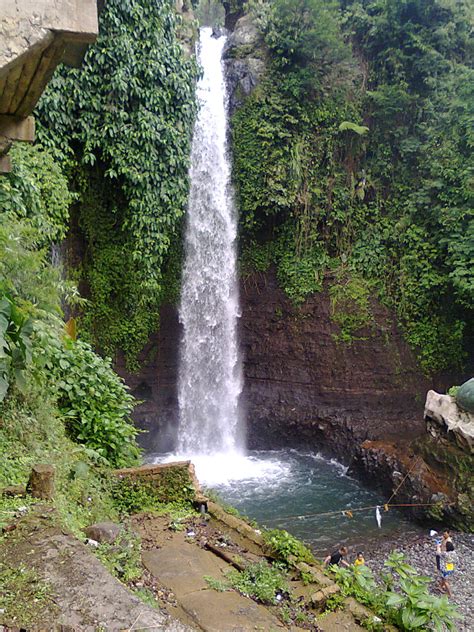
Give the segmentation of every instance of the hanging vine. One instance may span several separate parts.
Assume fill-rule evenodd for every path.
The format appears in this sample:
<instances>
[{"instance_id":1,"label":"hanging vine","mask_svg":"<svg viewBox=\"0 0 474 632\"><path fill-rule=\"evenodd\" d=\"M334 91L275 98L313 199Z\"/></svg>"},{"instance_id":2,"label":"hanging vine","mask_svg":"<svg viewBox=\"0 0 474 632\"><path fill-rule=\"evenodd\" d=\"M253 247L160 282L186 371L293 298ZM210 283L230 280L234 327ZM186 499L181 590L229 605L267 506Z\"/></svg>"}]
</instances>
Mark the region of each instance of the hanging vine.
<instances>
[{"instance_id":1,"label":"hanging vine","mask_svg":"<svg viewBox=\"0 0 474 632\"><path fill-rule=\"evenodd\" d=\"M130 366L136 365L137 355L158 323L158 309L164 293L163 275L170 252L176 249L188 188L187 175L191 135L196 109L194 91L197 69L196 61L186 53L178 38L182 17L176 13L173 2L147 2L143 0L108 0L100 17L100 35L95 45L90 48L80 69L61 68L54 77L39 105L40 137L67 165L73 188L80 193L77 222L86 246L82 277L90 302L83 319L84 333L104 352L113 355L120 349L124 351Z\"/></svg>"}]
</instances>

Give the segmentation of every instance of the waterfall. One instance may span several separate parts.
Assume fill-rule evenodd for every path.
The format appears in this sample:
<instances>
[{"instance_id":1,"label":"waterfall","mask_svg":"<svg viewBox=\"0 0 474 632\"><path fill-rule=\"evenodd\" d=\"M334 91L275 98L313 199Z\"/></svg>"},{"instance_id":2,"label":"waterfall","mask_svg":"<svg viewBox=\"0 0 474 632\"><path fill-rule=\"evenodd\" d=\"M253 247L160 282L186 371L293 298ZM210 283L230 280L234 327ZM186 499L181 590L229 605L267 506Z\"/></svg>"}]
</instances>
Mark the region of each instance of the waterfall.
<instances>
[{"instance_id":1,"label":"waterfall","mask_svg":"<svg viewBox=\"0 0 474 632\"><path fill-rule=\"evenodd\" d=\"M243 433L239 410L239 398L242 388L242 378L237 336L237 321L239 314L239 302L236 269L236 246L237 226L227 145L226 91L222 59L225 37L214 38L209 27L200 30L199 60L204 72L196 87L200 108L194 130L191 154L190 189L185 240L185 257L179 315L184 331L181 343L178 387L179 407L179 427L178 450L181 454L209 455L242 451Z\"/></svg>"}]
</instances>

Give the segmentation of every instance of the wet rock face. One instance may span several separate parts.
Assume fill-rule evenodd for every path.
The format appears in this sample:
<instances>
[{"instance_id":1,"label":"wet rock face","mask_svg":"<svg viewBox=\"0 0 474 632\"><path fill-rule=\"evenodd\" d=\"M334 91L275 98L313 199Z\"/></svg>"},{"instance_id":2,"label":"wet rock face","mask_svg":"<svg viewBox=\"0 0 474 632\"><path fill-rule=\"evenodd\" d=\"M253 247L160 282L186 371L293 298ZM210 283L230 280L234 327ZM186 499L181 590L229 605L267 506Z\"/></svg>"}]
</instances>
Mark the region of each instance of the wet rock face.
<instances>
[{"instance_id":1,"label":"wet rock face","mask_svg":"<svg viewBox=\"0 0 474 632\"><path fill-rule=\"evenodd\" d=\"M331 317L329 297L325 292L314 295L298 310L293 307L278 285L273 271L265 274L256 273L241 280L242 317L239 324L245 383L242 400L247 418L249 443L251 447L263 448L293 445L325 451L349 460L364 440L387 440L412 439L426 433L423 417L423 404L426 393L433 385L423 375L388 310L376 303L372 305L374 325L359 335L366 340L356 340L350 345L339 343L333 337L339 332ZM178 419L178 403L177 386L179 345L181 333L176 307L166 306L162 309L159 329L142 353L140 374L128 374L121 360L116 366L125 379L135 397L143 402L134 411L136 425L147 432L139 436L140 443L148 451L172 451L175 447Z\"/></svg>"},{"instance_id":2,"label":"wet rock face","mask_svg":"<svg viewBox=\"0 0 474 632\"><path fill-rule=\"evenodd\" d=\"M231 116L251 93L261 80L265 70L265 60L266 56L265 47L258 29L249 16L245 15L236 22L235 27L228 40L223 54L229 99L229 112Z\"/></svg>"},{"instance_id":3,"label":"wet rock face","mask_svg":"<svg viewBox=\"0 0 474 632\"><path fill-rule=\"evenodd\" d=\"M149 452L168 452L174 449L176 440L178 411L178 401L177 388L179 344L181 337L181 330L178 319L177 308L167 305L161 309L159 330L152 336L140 356L139 361L141 368L138 374L133 374L127 371L123 358L119 358L115 365L115 369L125 380L131 391L131 394L142 402L135 408L133 416L137 427L145 432L138 437L139 444Z\"/></svg>"},{"instance_id":4,"label":"wet rock face","mask_svg":"<svg viewBox=\"0 0 474 632\"><path fill-rule=\"evenodd\" d=\"M422 413L424 395L430 385L420 372L416 362L388 310L374 302L372 308L374 319L372 326L358 333L363 340L354 340L351 345L336 342L338 328L331 318L329 295L325 292L314 295L297 311L279 288L274 273L264 274L256 273L246 278L241 288L242 316L240 327L240 337L244 358L245 388L244 394L250 444L255 447L298 445L313 449L322 449L345 458L353 457L358 445L367 439L413 438L425 432Z\"/></svg>"},{"instance_id":5,"label":"wet rock face","mask_svg":"<svg viewBox=\"0 0 474 632\"><path fill-rule=\"evenodd\" d=\"M245 387L242 399L247 417L249 442L252 447L304 446L310 449L322 449L342 457L350 458L355 452L356 446L366 439L388 439L400 436L414 437L425 432L422 410L425 394L431 385L421 374L411 353L384 307L373 305L376 322L373 328L360 334L367 340L354 341L351 346L336 342L337 327L331 319L329 297L324 291L309 299L299 311L295 309L279 287L274 274L270 272L265 274L256 273L241 281L242 317L240 321L240 340L244 364ZM120 360L117 366L119 373L124 377L134 396L143 401L133 414L138 426L148 432L139 436L140 443L149 451L169 451L174 449L177 430L178 410L177 384L179 343L181 334L176 307L165 306L162 310L159 330L150 341L141 356L142 370L136 375L128 373Z\"/></svg>"}]
</instances>

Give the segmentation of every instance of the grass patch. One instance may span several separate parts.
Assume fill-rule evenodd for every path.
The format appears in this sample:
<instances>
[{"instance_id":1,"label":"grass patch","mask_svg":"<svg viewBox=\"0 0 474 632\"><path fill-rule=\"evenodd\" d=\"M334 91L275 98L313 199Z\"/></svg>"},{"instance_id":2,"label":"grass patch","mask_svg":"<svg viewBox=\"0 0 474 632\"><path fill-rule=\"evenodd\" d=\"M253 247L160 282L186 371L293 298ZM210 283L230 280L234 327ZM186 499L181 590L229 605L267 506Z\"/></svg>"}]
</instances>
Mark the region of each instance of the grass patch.
<instances>
[{"instance_id":1,"label":"grass patch","mask_svg":"<svg viewBox=\"0 0 474 632\"><path fill-rule=\"evenodd\" d=\"M1 607L4 611L2 618L3 622L9 625L29 626L41 621L47 621L55 611L56 607L52 599L52 590L50 585L41 579L35 571L22 566L11 568L0 562L0 583Z\"/></svg>"},{"instance_id":2,"label":"grass patch","mask_svg":"<svg viewBox=\"0 0 474 632\"><path fill-rule=\"evenodd\" d=\"M133 589L133 592L144 604L156 609L159 609L159 605L153 591L147 588L143 587L144 588L137 588Z\"/></svg>"},{"instance_id":3,"label":"grass patch","mask_svg":"<svg viewBox=\"0 0 474 632\"><path fill-rule=\"evenodd\" d=\"M94 522L107 519L116 520L118 516L111 493L111 480L110 469L103 465L97 464L84 446L78 445L66 436L65 427L53 400L32 381L29 385L26 393L13 395L3 403L0 429L0 487L27 483L33 465L39 463L47 463L55 466L55 490L54 505L57 510L62 527L71 532L78 538L83 538L82 528ZM10 498L0 495L0 522L6 521L19 506L27 506L35 501L30 498Z\"/></svg>"},{"instance_id":4,"label":"grass patch","mask_svg":"<svg viewBox=\"0 0 474 632\"><path fill-rule=\"evenodd\" d=\"M95 553L110 573L124 583L127 583L138 579L142 576L143 570L141 559L141 542L138 536L130 532L125 531L114 543L102 543L95 549Z\"/></svg>"},{"instance_id":5,"label":"grass patch","mask_svg":"<svg viewBox=\"0 0 474 632\"><path fill-rule=\"evenodd\" d=\"M217 579L210 576L203 576L210 589L220 592L225 592L230 588L230 584L224 580Z\"/></svg>"},{"instance_id":6,"label":"grass patch","mask_svg":"<svg viewBox=\"0 0 474 632\"><path fill-rule=\"evenodd\" d=\"M281 570L268 564L264 560L254 564L250 564L245 570L239 571L232 569L227 573L227 577L231 586L243 595L250 597L264 604L278 604L277 595L287 591L288 587L286 579Z\"/></svg>"}]
</instances>

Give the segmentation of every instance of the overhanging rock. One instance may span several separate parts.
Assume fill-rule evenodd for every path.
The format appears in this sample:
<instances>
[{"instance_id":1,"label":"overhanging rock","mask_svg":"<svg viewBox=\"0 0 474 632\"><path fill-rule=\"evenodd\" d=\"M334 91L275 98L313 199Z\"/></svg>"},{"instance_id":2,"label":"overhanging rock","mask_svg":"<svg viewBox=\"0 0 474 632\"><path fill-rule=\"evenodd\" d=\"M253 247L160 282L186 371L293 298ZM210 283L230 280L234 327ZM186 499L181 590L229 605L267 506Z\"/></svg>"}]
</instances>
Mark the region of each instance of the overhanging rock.
<instances>
[{"instance_id":1,"label":"overhanging rock","mask_svg":"<svg viewBox=\"0 0 474 632\"><path fill-rule=\"evenodd\" d=\"M424 416L428 426L428 430L434 437L443 437L452 438L463 451L473 454L474 450L474 414L469 413L462 410L458 407L454 398L448 395L440 394L432 390L428 391L425 405Z\"/></svg>"}]
</instances>

